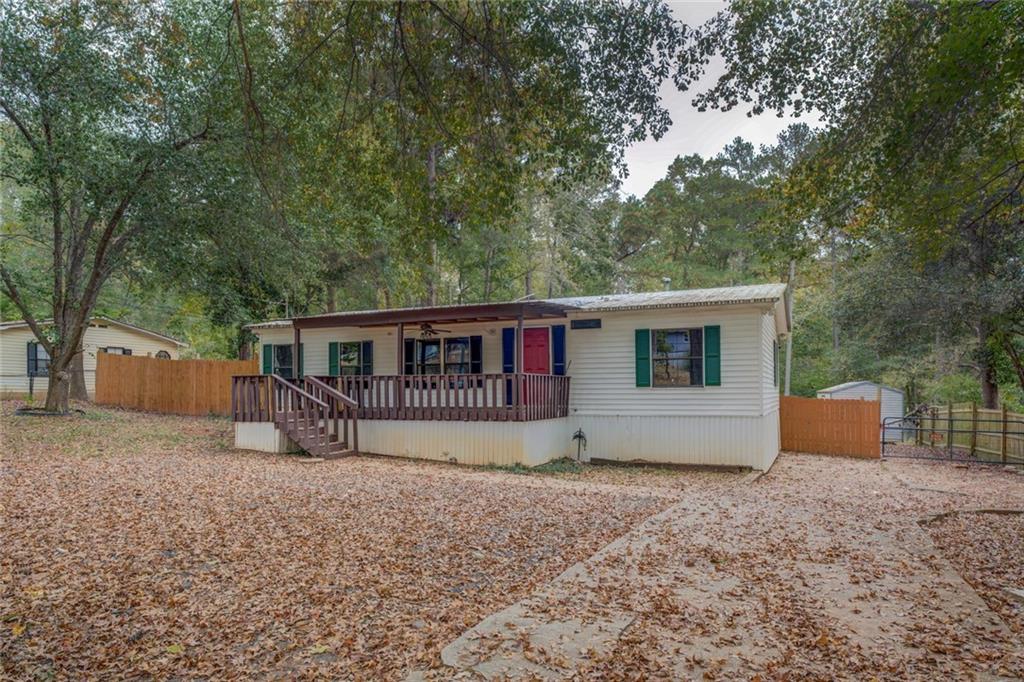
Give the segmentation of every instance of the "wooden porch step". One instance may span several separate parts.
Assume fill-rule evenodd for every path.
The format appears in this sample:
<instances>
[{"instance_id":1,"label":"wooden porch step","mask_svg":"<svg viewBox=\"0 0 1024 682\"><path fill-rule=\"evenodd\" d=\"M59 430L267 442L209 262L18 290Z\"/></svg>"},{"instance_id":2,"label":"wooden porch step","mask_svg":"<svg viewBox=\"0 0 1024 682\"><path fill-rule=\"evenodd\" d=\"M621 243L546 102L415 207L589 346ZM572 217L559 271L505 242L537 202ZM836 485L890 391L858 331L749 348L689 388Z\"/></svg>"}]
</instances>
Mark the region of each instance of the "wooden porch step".
<instances>
[{"instance_id":1,"label":"wooden porch step","mask_svg":"<svg viewBox=\"0 0 1024 682\"><path fill-rule=\"evenodd\" d=\"M327 452L320 455L323 459L333 460L331 459L338 459L359 454L353 449L349 448L347 444L340 443L330 445Z\"/></svg>"}]
</instances>

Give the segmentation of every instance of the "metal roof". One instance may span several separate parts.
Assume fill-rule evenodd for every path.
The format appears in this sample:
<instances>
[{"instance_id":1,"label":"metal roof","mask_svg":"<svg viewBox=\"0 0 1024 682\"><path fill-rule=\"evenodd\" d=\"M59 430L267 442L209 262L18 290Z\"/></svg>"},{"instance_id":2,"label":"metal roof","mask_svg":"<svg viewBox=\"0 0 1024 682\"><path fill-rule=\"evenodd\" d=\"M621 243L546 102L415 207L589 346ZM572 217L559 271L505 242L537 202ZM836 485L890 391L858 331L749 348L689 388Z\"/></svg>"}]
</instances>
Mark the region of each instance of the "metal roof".
<instances>
[{"instance_id":1,"label":"metal roof","mask_svg":"<svg viewBox=\"0 0 1024 682\"><path fill-rule=\"evenodd\" d=\"M566 312L571 306L540 300L525 300L508 302L465 304L366 311L341 312L294 318L291 324L300 329L307 328L342 326L382 326L400 323L439 322L456 323L482 321L513 320L521 316L525 319L537 319L549 317L565 317Z\"/></svg>"},{"instance_id":2,"label":"metal roof","mask_svg":"<svg viewBox=\"0 0 1024 682\"><path fill-rule=\"evenodd\" d=\"M776 302L784 296L787 286L784 282L771 284L748 285L712 288L589 296L548 299L548 302L561 304L592 311L673 307L682 307L750 303Z\"/></svg>"},{"instance_id":3,"label":"metal roof","mask_svg":"<svg viewBox=\"0 0 1024 682\"><path fill-rule=\"evenodd\" d=\"M244 328L249 329L284 328L291 328L291 319L279 319L258 323L253 323L244 325Z\"/></svg>"},{"instance_id":4,"label":"metal roof","mask_svg":"<svg viewBox=\"0 0 1024 682\"><path fill-rule=\"evenodd\" d=\"M571 312L631 310L765 303L775 303L784 300L787 285L783 283L667 291L615 294L499 302L338 312L287 319L282 319L246 325L247 329L289 328L295 323L300 328L335 326L358 326L392 324L417 321L450 322L470 321L476 319L514 319L520 312L527 318L550 317L562 317Z\"/></svg>"}]
</instances>

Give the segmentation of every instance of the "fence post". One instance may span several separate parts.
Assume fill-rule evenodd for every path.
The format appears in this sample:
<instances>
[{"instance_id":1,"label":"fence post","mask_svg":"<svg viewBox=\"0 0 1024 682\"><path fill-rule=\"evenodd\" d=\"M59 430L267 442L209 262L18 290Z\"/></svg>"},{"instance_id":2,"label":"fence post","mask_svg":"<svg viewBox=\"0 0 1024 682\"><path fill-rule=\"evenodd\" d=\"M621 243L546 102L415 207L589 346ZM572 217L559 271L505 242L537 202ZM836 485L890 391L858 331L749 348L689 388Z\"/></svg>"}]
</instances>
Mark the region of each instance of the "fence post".
<instances>
[{"instance_id":1,"label":"fence post","mask_svg":"<svg viewBox=\"0 0 1024 682\"><path fill-rule=\"evenodd\" d=\"M970 453L971 457L974 457L976 452L977 438L977 418L978 420L977 403L973 400L971 404L972 424L970 446Z\"/></svg>"},{"instance_id":2,"label":"fence post","mask_svg":"<svg viewBox=\"0 0 1024 682\"><path fill-rule=\"evenodd\" d=\"M947 406L948 411L947 428L947 449L951 459L953 456L953 439L954 435L953 428L953 405L951 401Z\"/></svg>"},{"instance_id":3,"label":"fence post","mask_svg":"<svg viewBox=\"0 0 1024 682\"><path fill-rule=\"evenodd\" d=\"M1008 421L1008 412L1006 403L1004 402L1002 406L1002 418L1001 441L1000 452L1001 456L1001 460L1004 465L1007 463L1007 443Z\"/></svg>"}]
</instances>

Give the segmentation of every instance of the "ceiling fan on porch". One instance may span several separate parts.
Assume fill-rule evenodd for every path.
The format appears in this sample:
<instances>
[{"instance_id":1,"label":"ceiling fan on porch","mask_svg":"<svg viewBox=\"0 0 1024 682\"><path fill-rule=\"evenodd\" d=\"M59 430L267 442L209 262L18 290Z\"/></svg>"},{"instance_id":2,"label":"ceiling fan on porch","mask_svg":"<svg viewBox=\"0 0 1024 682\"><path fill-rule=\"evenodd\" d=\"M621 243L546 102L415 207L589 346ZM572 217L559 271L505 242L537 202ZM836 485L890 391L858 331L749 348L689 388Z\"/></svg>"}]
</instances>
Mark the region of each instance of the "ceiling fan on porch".
<instances>
[{"instance_id":1,"label":"ceiling fan on porch","mask_svg":"<svg viewBox=\"0 0 1024 682\"><path fill-rule=\"evenodd\" d=\"M420 337L426 339L444 333L451 333L450 330L440 329L436 329L428 322L424 322L420 324Z\"/></svg>"}]
</instances>

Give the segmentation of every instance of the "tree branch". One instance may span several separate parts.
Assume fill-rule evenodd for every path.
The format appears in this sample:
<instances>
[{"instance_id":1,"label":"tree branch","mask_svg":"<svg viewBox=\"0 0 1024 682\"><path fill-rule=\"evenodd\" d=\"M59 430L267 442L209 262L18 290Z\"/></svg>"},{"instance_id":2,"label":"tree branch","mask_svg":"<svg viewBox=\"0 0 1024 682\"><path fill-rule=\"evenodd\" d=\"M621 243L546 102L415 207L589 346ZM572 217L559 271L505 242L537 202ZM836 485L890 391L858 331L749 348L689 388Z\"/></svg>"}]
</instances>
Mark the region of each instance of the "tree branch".
<instances>
[{"instance_id":1,"label":"tree branch","mask_svg":"<svg viewBox=\"0 0 1024 682\"><path fill-rule=\"evenodd\" d=\"M6 100L0 100L0 108L2 108L6 117L13 122L32 149L38 152L38 144L34 137L25 125L15 113L13 109Z\"/></svg>"},{"instance_id":2,"label":"tree branch","mask_svg":"<svg viewBox=\"0 0 1024 682\"><path fill-rule=\"evenodd\" d=\"M5 291L8 296L19 310L23 318L39 342L44 348L48 354L52 355L53 346L47 338L43 335L39 324L35 317L27 306L22 298L18 289L6 267L0 262L0 278L3 282Z\"/></svg>"}]
</instances>

